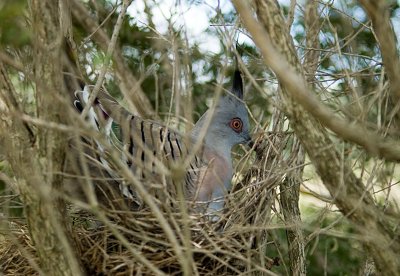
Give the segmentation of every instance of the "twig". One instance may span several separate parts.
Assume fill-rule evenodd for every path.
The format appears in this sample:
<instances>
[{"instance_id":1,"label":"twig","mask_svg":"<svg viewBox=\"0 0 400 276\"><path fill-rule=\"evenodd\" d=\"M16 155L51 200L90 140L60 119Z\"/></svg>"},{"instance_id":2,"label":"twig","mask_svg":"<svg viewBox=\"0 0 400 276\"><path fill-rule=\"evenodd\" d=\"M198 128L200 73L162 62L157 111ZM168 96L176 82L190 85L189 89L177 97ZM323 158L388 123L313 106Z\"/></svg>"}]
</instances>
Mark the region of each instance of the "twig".
<instances>
[{"instance_id":1,"label":"twig","mask_svg":"<svg viewBox=\"0 0 400 276\"><path fill-rule=\"evenodd\" d=\"M110 43L107 50L104 63L98 78L94 87L90 95L87 103L82 111L81 115L84 119L92 106L102 85L104 79L115 48L119 33L122 26L123 20L127 9L131 1L123 0L122 5L121 12L118 17L117 21L114 28Z\"/></svg>"},{"instance_id":2,"label":"twig","mask_svg":"<svg viewBox=\"0 0 400 276\"><path fill-rule=\"evenodd\" d=\"M395 41L396 35L394 32L390 19L390 13L387 1L365 0L359 0L360 3L367 12L372 21L372 26L381 48L381 52L385 69L391 84L391 91L392 95L395 99L396 104L400 98L400 61Z\"/></svg>"},{"instance_id":3,"label":"twig","mask_svg":"<svg viewBox=\"0 0 400 276\"><path fill-rule=\"evenodd\" d=\"M0 61L13 67L17 70L25 73L25 70L23 65L11 57L7 54L1 51L0 52Z\"/></svg>"}]
</instances>

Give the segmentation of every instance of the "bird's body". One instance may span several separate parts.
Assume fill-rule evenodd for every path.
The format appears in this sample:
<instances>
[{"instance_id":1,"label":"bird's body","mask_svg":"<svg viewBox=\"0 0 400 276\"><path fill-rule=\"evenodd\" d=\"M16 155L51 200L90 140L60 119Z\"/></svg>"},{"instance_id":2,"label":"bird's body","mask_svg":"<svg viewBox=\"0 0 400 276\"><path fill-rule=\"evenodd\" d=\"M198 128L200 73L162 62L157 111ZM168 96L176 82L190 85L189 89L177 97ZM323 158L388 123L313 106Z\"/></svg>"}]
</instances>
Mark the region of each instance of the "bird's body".
<instances>
[{"instance_id":1,"label":"bird's body","mask_svg":"<svg viewBox=\"0 0 400 276\"><path fill-rule=\"evenodd\" d=\"M215 108L209 110L199 119L190 134L184 135L157 122L143 119L130 113L105 91L100 90L93 106L89 111L89 119L96 128L105 132L111 143L121 151L121 155L136 177L146 181L148 192L154 195L157 200L164 202L168 196L177 197L180 187L184 199L195 204L194 209L205 210L199 205L206 206L207 211L217 211L222 209L224 204L223 198L226 192L230 188L233 171L231 155L231 150L234 145L250 141L247 111L243 102L243 88L240 74L237 70L234 76L232 93L221 98ZM120 189L124 195L135 200L140 203L140 199L130 185L121 181ZM90 87L85 87L84 91L80 91L76 94L79 100L78 104L84 105L87 101ZM104 154L101 161L111 174L113 170ZM100 151L103 146L98 145Z\"/></svg>"}]
</instances>

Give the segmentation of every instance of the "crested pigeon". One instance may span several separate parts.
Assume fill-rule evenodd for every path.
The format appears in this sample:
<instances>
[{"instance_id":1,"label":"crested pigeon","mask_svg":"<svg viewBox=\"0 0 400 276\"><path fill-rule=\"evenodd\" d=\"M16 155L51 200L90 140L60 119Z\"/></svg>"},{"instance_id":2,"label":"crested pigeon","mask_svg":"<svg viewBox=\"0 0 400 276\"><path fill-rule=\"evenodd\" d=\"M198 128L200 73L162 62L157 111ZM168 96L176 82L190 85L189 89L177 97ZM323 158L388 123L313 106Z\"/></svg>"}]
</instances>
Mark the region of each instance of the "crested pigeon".
<instances>
[{"instance_id":1,"label":"crested pigeon","mask_svg":"<svg viewBox=\"0 0 400 276\"><path fill-rule=\"evenodd\" d=\"M216 106L206 111L188 135L183 135L176 131L157 122L143 119L132 114L122 106L112 97L101 88L95 100L93 106L89 108L88 118L92 125L98 130L104 131L111 144L120 150L126 163L135 175L149 184L148 191L153 194L160 201L165 200L159 197L167 194L176 196L179 188L183 195L185 200L194 203L194 209L210 213L221 210L224 206L224 196L231 186L233 171L231 152L232 147L238 144L247 144L251 142L247 109L243 101L243 86L241 74L237 69L233 76L233 83L231 91L220 98ZM163 180L157 168L157 161L169 168L173 168L173 164L186 165L179 187L174 181L163 191ZM84 90L75 92L76 97L75 106L81 110L88 101L91 86L85 86ZM131 186L121 181L119 185L122 194L129 198L141 202ZM99 160L111 175L116 175L104 154ZM103 147L97 142L99 152L103 152Z\"/></svg>"}]
</instances>

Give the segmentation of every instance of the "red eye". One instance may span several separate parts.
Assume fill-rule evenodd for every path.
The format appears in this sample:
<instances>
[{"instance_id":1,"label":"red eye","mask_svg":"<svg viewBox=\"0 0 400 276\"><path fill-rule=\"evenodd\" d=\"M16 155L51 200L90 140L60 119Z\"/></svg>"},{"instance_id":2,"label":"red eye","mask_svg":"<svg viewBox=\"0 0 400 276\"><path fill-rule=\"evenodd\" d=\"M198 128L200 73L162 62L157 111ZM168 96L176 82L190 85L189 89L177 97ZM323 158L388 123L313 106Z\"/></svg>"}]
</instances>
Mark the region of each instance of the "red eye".
<instances>
[{"instance_id":1,"label":"red eye","mask_svg":"<svg viewBox=\"0 0 400 276\"><path fill-rule=\"evenodd\" d=\"M242 132L242 130L243 124L241 119L237 118L233 118L230 122L230 126L234 131L238 133Z\"/></svg>"}]
</instances>

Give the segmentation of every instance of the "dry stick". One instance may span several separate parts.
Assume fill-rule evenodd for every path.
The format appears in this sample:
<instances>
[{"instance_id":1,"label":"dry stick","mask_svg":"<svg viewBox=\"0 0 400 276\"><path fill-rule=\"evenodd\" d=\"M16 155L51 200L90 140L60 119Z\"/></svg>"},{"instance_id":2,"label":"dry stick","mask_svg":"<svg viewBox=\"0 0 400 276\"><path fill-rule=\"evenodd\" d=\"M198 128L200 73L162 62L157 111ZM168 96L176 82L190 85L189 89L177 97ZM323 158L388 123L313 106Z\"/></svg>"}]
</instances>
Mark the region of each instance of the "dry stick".
<instances>
[{"instance_id":1,"label":"dry stick","mask_svg":"<svg viewBox=\"0 0 400 276\"><path fill-rule=\"evenodd\" d=\"M24 66L17 60L13 57L9 56L6 52L2 51L0 53L0 61L11 66L17 70L26 74L26 71Z\"/></svg>"},{"instance_id":2,"label":"dry stick","mask_svg":"<svg viewBox=\"0 0 400 276\"><path fill-rule=\"evenodd\" d=\"M192 263L192 268L195 275L198 275L199 273L195 264L193 257L191 242L191 235L189 225L189 213L184 198L183 191L180 187L177 191L177 197L179 200L179 207L182 217L182 227L183 236L182 238L185 249L186 261L188 268ZM176 107L175 109L176 113L176 117L179 117L180 113L179 109L180 105L180 98L181 100L180 91L182 88L179 83L180 67L180 63L181 63L176 42L173 37L172 39L174 59L175 60L173 68L173 72L172 91L170 106L169 110L169 114L172 114L172 104L175 100ZM165 136L167 132L166 131L162 142L165 143L167 140ZM170 117L168 114L167 127L170 123ZM174 94L176 98L174 101Z\"/></svg>"},{"instance_id":3,"label":"dry stick","mask_svg":"<svg viewBox=\"0 0 400 276\"><path fill-rule=\"evenodd\" d=\"M86 117L95 100L96 99L108 69L109 64L111 60L116 44L126 11L131 1L123 0L122 8L114 28L110 43L107 50L104 63L99 76L96 82L95 86L91 92L87 103L81 113L81 115L84 119Z\"/></svg>"},{"instance_id":4,"label":"dry stick","mask_svg":"<svg viewBox=\"0 0 400 276\"><path fill-rule=\"evenodd\" d=\"M290 165L295 167L292 173L289 173L287 179L280 184L280 200L284 217L287 224L293 224L291 228L286 229L286 233L289 246L289 261L291 272L295 275L306 275L306 266L305 243L303 231L301 223L301 217L299 205L299 200L300 186L302 181L305 158L305 153L304 149L300 144L300 140L294 136L292 153L297 153ZM319 30L317 8L318 10L318 2L314 0L309 0L306 5L305 21L306 27L306 32L307 46L313 46L317 48L319 44L318 37ZM319 52L309 49L306 53L303 67L307 73L307 82L312 83L315 77L315 73L317 66L318 56Z\"/></svg>"},{"instance_id":5,"label":"dry stick","mask_svg":"<svg viewBox=\"0 0 400 276\"><path fill-rule=\"evenodd\" d=\"M290 2L290 6L288 14L287 22L286 23L288 28L288 32L290 32L290 30L294 21L294 15L296 6L296 2L298 1L294 0L291 0Z\"/></svg>"},{"instance_id":6,"label":"dry stick","mask_svg":"<svg viewBox=\"0 0 400 276\"><path fill-rule=\"evenodd\" d=\"M380 46L381 53L385 70L389 80L390 86L389 90L391 98L393 102L392 107L391 118L396 117L395 121L398 129L400 126L399 120L400 100L400 61L396 45L396 36L390 20L390 10L387 1L379 0L359 0L359 1L368 14L372 22L373 32L377 39Z\"/></svg>"},{"instance_id":7,"label":"dry stick","mask_svg":"<svg viewBox=\"0 0 400 276\"><path fill-rule=\"evenodd\" d=\"M117 7L114 7L109 13L103 21L97 26L96 27L88 36L86 36L83 42L84 43L85 43L89 42L94 35L99 32L101 32L101 29L107 21L111 18L112 14L116 11Z\"/></svg>"},{"instance_id":8,"label":"dry stick","mask_svg":"<svg viewBox=\"0 0 400 276\"><path fill-rule=\"evenodd\" d=\"M286 59L274 47L268 35L263 28L252 16L245 3L238 1L234 1L235 5L240 13L244 22L254 41L260 50L264 60L276 74L287 90L287 92L311 114L323 124L342 138L360 145L371 155L391 161L400 162L400 148L397 142L389 138L383 138L354 122L353 123L339 117L319 101L314 94L310 93L308 86L304 79L289 65Z\"/></svg>"}]
</instances>

